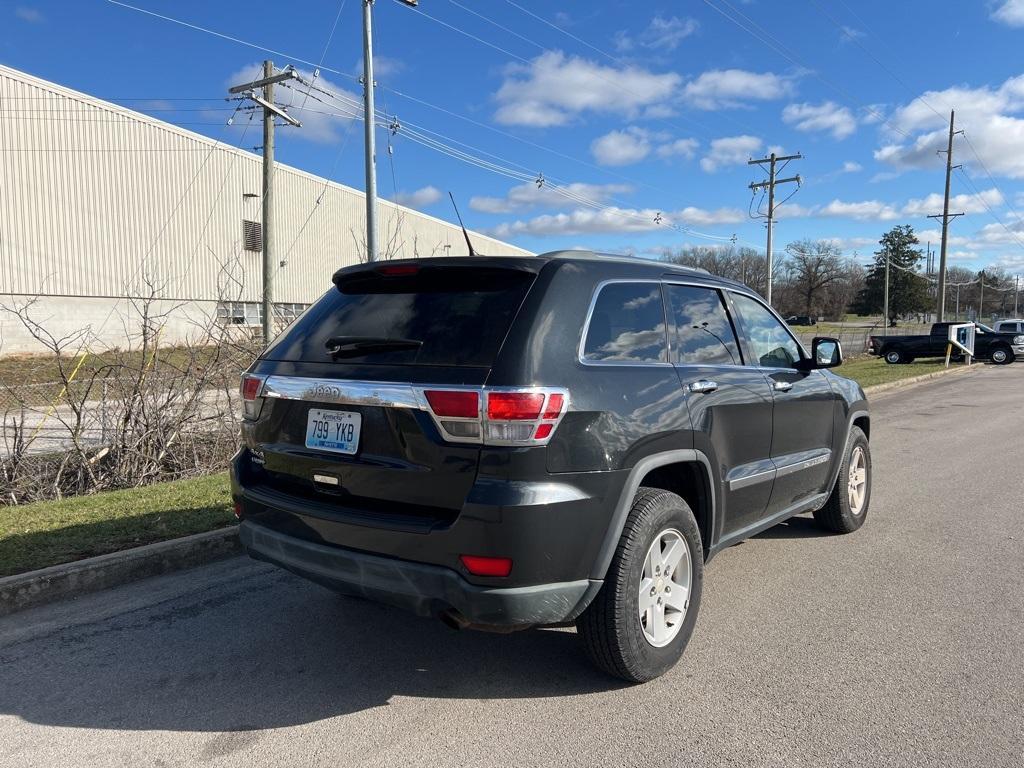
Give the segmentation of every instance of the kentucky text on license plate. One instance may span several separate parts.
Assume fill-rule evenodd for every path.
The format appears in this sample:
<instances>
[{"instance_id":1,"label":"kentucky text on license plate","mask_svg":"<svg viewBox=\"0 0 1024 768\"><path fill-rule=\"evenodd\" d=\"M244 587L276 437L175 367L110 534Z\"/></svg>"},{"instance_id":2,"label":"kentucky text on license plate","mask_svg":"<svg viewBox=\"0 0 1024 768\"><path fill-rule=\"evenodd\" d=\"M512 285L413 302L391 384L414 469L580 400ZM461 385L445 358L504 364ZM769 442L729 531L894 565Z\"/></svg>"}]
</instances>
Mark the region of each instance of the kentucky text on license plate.
<instances>
[{"instance_id":1,"label":"kentucky text on license plate","mask_svg":"<svg viewBox=\"0 0 1024 768\"><path fill-rule=\"evenodd\" d=\"M317 409L309 409L305 445L310 448L346 454L353 454L357 452L361 425L361 414L353 412Z\"/></svg>"}]
</instances>

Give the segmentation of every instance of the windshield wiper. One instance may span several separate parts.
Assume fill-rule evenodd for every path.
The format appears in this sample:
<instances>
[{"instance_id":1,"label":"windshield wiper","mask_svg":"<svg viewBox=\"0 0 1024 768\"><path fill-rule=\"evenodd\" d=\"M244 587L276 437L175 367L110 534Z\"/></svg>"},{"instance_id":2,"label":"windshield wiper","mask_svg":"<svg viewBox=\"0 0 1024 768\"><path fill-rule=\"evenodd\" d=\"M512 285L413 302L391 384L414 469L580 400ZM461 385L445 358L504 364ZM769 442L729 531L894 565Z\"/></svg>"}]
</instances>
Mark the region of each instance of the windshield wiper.
<instances>
[{"instance_id":1,"label":"windshield wiper","mask_svg":"<svg viewBox=\"0 0 1024 768\"><path fill-rule=\"evenodd\" d=\"M390 351L418 349L424 343L418 340L408 339L377 337L333 337L326 340L325 345L333 357L357 356L370 353Z\"/></svg>"}]
</instances>

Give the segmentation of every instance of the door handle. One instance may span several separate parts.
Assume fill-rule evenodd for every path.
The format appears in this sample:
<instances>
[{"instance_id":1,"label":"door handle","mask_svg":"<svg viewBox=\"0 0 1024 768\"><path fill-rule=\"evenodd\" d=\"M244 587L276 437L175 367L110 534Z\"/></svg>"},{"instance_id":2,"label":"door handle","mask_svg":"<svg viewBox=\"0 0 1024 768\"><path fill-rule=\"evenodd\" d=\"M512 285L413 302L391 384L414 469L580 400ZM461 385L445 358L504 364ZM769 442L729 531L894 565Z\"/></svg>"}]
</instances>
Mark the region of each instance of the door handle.
<instances>
[{"instance_id":1,"label":"door handle","mask_svg":"<svg viewBox=\"0 0 1024 768\"><path fill-rule=\"evenodd\" d=\"M786 392L792 389L794 383L787 381L782 380L780 381L775 381L773 386L774 390L782 392Z\"/></svg>"},{"instance_id":2,"label":"door handle","mask_svg":"<svg viewBox=\"0 0 1024 768\"><path fill-rule=\"evenodd\" d=\"M690 383L688 386L689 391L693 393L708 393L716 391L718 389L718 385L716 382L708 380L701 380Z\"/></svg>"}]
</instances>

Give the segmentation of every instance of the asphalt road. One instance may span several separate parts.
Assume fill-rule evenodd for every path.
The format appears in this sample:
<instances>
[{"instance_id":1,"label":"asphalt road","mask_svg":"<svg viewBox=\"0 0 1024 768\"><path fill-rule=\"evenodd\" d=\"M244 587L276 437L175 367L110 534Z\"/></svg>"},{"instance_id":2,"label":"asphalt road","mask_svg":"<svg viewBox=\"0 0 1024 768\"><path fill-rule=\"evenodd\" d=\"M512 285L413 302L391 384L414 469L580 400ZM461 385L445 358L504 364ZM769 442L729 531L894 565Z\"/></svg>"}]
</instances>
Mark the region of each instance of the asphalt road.
<instances>
[{"instance_id":1,"label":"asphalt road","mask_svg":"<svg viewBox=\"0 0 1024 768\"><path fill-rule=\"evenodd\" d=\"M797 519L722 553L710 564L697 632L681 664L665 677L644 686L621 686L588 667L572 630L534 631L508 636L455 632L437 623L340 597L272 568L239 559L0 619L0 765L6 766L509 766L1024 766L1024 398L1024 364L943 379L880 396L874 403L872 442L876 475L870 516L862 531L847 537L821 535L807 519Z\"/></svg>"}]
</instances>

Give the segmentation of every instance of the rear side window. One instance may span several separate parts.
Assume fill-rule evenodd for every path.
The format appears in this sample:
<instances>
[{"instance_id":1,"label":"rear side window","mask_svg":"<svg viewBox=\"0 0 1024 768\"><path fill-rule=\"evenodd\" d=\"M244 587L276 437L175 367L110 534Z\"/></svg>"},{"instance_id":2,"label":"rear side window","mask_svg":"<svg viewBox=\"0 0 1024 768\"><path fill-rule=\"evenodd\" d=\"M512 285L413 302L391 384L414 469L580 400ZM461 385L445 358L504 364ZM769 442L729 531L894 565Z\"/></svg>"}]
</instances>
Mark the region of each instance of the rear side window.
<instances>
[{"instance_id":1,"label":"rear side window","mask_svg":"<svg viewBox=\"0 0 1024 768\"><path fill-rule=\"evenodd\" d=\"M722 296L717 290L699 287L667 284L666 289L674 331L674 363L686 365L741 365L741 359L735 334L724 305Z\"/></svg>"},{"instance_id":2,"label":"rear side window","mask_svg":"<svg viewBox=\"0 0 1024 768\"><path fill-rule=\"evenodd\" d=\"M584 359L588 361L633 363L668 362L664 306L660 283L611 283L602 288L594 304L584 345Z\"/></svg>"},{"instance_id":3,"label":"rear side window","mask_svg":"<svg viewBox=\"0 0 1024 768\"><path fill-rule=\"evenodd\" d=\"M329 291L266 352L266 359L290 361L402 365L490 367L535 277L532 272L503 268L461 267L384 267L380 270L393 270L389 275L368 269L341 276L339 286Z\"/></svg>"}]
</instances>

